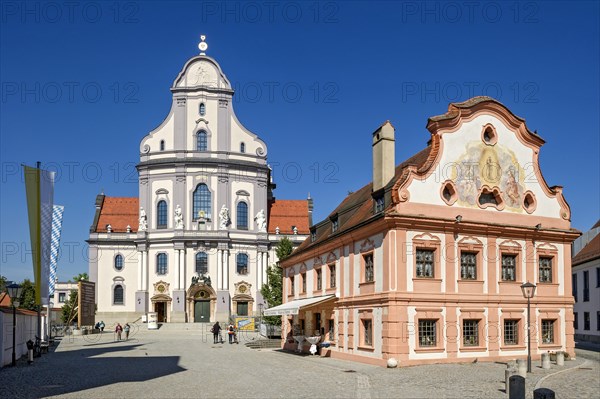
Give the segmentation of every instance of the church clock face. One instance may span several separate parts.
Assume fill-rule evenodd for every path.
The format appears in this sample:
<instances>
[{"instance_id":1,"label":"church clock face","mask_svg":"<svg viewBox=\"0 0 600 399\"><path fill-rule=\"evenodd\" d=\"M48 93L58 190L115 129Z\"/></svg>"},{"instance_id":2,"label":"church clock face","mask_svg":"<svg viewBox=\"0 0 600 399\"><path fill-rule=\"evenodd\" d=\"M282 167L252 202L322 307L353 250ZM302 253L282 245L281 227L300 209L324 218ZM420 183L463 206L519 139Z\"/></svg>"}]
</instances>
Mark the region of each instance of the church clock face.
<instances>
[{"instance_id":1,"label":"church clock face","mask_svg":"<svg viewBox=\"0 0 600 399\"><path fill-rule=\"evenodd\" d=\"M247 291L247 290L246 286L243 286L243 285L239 287L239 292L243 294Z\"/></svg>"}]
</instances>

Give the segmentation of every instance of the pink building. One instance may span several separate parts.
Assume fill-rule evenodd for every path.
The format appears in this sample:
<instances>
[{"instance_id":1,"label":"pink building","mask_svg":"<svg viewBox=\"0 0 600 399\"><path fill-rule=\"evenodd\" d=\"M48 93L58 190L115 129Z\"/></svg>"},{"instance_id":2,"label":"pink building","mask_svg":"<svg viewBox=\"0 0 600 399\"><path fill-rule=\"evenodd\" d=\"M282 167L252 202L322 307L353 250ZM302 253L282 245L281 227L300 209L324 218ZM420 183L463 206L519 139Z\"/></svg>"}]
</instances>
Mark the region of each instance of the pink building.
<instances>
[{"instance_id":1,"label":"pink building","mask_svg":"<svg viewBox=\"0 0 600 399\"><path fill-rule=\"evenodd\" d=\"M488 97L476 97L465 102L449 104L448 113L429 118L427 128L431 134L427 147L397 166L394 159L395 130L388 120L373 133L373 182L348 195L326 219L311 227L311 236L282 263L284 279L283 304L265 313L283 315L283 347L297 349L293 336L319 336L331 345L320 355L383 365L392 357L402 365L524 358L527 354L526 337L527 303L519 286L528 281L538 286L531 307L532 355L535 360L544 352L562 350L574 355L573 300L571 293L571 243L580 233L570 227L570 209L559 186L548 187L539 169L538 156L544 140L527 128L524 121L498 102Z\"/></svg>"}]
</instances>

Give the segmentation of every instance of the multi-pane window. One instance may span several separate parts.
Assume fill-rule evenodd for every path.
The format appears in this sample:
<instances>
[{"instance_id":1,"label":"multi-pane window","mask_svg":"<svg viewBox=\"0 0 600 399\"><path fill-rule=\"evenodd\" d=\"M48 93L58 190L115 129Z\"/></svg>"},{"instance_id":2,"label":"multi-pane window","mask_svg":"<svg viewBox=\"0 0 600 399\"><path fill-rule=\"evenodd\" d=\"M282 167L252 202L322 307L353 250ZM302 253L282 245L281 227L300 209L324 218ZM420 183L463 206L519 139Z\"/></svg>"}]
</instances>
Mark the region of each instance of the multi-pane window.
<instances>
[{"instance_id":1,"label":"multi-pane window","mask_svg":"<svg viewBox=\"0 0 600 399\"><path fill-rule=\"evenodd\" d=\"M418 331L419 347L431 347L436 346L437 341L436 338L436 320L423 319L418 321Z\"/></svg>"},{"instance_id":2,"label":"multi-pane window","mask_svg":"<svg viewBox=\"0 0 600 399\"><path fill-rule=\"evenodd\" d=\"M362 322L363 326L364 340L364 345L368 346L372 346L372 340L373 336L372 327L372 320L368 319L370 320L363 320Z\"/></svg>"},{"instance_id":3,"label":"multi-pane window","mask_svg":"<svg viewBox=\"0 0 600 399\"><path fill-rule=\"evenodd\" d=\"M384 197L385 196L381 195L375 198L375 213L378 213L383 211L384 209L384 203L385 205Z\"/></svg>"},{"instance_id":4,"label":"multi-pane window","mask_svg":"<svg viewBox=\"0 0 600 399\"><path fill-rule=\"evenodd\" d=\"M317 290L321 290L322 288L322 273L321 269L316 269L316 278Z\"/></svg>"},{"instance_id":5,"label":"multi-pane window","mask_svg":"<svg viewBox=\"0 0 600 399\"><path fill-rule=\"evenodd\" d=\"M207 253L203 252L198 252L196 255L195 259L195 263L196 273L200 275L208 273L208 257Z\"/></svg>"},{"instance_id":6,"label":"multi-pane window","mask_svg":"<svg viewBox=\"0 0 600 399\"><path fill-rule=\"evenodd\" d=\"M157 229L163 229L167 228L167 205L166 201L162 200L158 202L157 207Z\"/></svg>"},{"instance_id":7,"label":"multi-pane window","mask_svg":"<svg viewBox=\"0 0 600 399\"><path fill-rule=\"evenodd\" d=\"M237 302L237 315L240 316L247 316L248 314L248 302Z\"/></svg>"},{"instance_id":8,"label":"multi-pane window","mask_svg":"<svg viewBox=\"0 0 600 399\"><path fill-rule=\"evenodd\" d=\"M123 268L123 256L119 254L118 253L115 257L114 262L114 266L117 271L121 271Z\"/></svg>"},{"instance_id":9,"label":"multi-pane window","mask_svg":"<svg viewBox=\"0 0 600 399\"><path fill-rule=\"evenodd\" d=\"M198 220L202 214L204 218L209 218L211 213L211 193L206 184L200 183L196 188L193 194L193 220Z\"/></svg>"},{"instance_id":10,"label":"multi-pane window","mask_svg":"<svg viewBox=\"0 0 600 399\"><path fill-rule=\"evenodd\" d=\"M237 204L237 229L244 230L248 230L248 206L245 201L244 203L243 201Z\"/></svg>"},{"instance_id":11,"label":"multi-pane window","mask_svg":"<svg viewBox=\"0 0 600 399\"><path fill-rule=\"evenodd\" d=\"M329 340L332 341L335 339L334 334L335 334L334 329L335 321L331 319L328 322Z\"/></svg>"},{"instance_id":12,"label":"multi-pane window","mask_svg":"<svg viewBox=\"0 0 600 399\"><path fill-rule=\"evenodd\" d=\"M338 217L336 217L331 220L332 229L332 233L336 232L338 230L339 226L339 221Z\"/></svg>"},{"instance_id":13,"label":"multi-pane window","mask_svg":"<svg viewBox=\"0 0 600 399\"><path fill-rule=\"evenodd\" d=\"M165 149L165 142L166 141L162 140L160 142L160 151L164 151Z\"/></svg>"},{"instance_id":14,"label":"multi-pane window","mask_svg":"<svg viewBox=\"0 0 600 399\"><path fill-rule=\"evenodd\" d=\"M504 320L504 345L518 345L518 320L509 320Z\"/></svg>"},{"instance_id":15,"label":"multi-pane window","mask_svg":"<svg viewBox=\"0 0 600 399\"><path fill-rule=\"evenodd\" d=\"M290 295L294 295L295 291L295 289L294 285L295 281L294 276L290 276Z\"/></svg>"},{"instance_id":16,"label":"multi-pane window","mask_svg":"<svg viewBox=\"0 0 600 399\"><path fill-rule=\"evenodd\" d=\"M583 286L584 284L583 291L583 302L588 302L589 300L589 270L588 272L587 270L583 272Z\"/></svg>"},{"instance_id":17,"label":"multi-pane window","mask_svg":"<svg viewBox=\"0 0 600 399\"><path fill-rule=\"evenodd\" d=\"M238 253L236 259L237 269L237 273L243 275L249 274L248 273L248 255L244 253Z\"/></svg>"},{"instance_id":18,"label":"multi-pane window","mask_svg":"<svg viewBox=\"0 0 600 399\"><path fill-rule=\"evenodd\" d=\"M329 264L329 287L331 288L335 288L336 286L336 268L335 264L331 264L330 266Z\"/></svg>"},{"instance_id":19,"label":"multi-pane window","mask_svg":"<svg viewBox=\"0 0 600 399\"><path fill-rule=\"evenodd\" d=\"M245 143L242 142L240 145L240 151L241 153L245 153L246 152L246 148Z\"/></svg>"},{"instance_id":20,"label":"multi-pane window","mask_svg":"<svg viewBox=\"0 0 600 399\"><path fill-rule=\"evenodd\" d=\"M590 312L584 312L584 330L588 331L589 329L590 331Z\"/></svg>"},{"instance_id":21,"label":"multi-pane window","mask_svg":"<svg viewBox=\"0 0 600 399\"><path fill-rule=\"evenodd\" d=\"M374 273L373 258L373 254L368 254L364 256L365 276L365 282L370 282L374 281Z\"/></svg>"},{"instance_id":22,"label":"multi-pane window","mask_svg":"<svg viewBox=\"0 0 600 399\"><path fill-rule=\"evenodd\" d=\"M575 330L579 329L578 328L578 313L576 312L574 312L574 318L573 325Z\"/></svg>"},{"instance_id":23,"label":"multi-pane window","mask_svg":"<svg viewBox=\"0 0 600 399\"><path fill-rule=\"evenodd\" d=\"M317 236L316 232L316 228L314 228L310 230L310 232L311 242L317 241L316 240Z\"/></svg>"},{"instance_id":24,"label":"multi-pane window","mask_svg":"<svg viewBox=\"0 0 600 399\"><path fill-rule=\"evenodd\" d=\"M545 319L542 322L541 330L542 336L542 343L545 344L550 344L554 343L554 324L555 320L551 320Z\"/></svg>"},{"instance_id":25,"label":"multi-pane window","mask_svg":"<svg viewBox=\"0 0 600 399\"><path fill-rule=\"evenodd\" d=\"M545 283L551 283L552 281L552 258L550 257L540 257L539 260L539 282Z\"/></svg>"},{"instance_id":26,"label":"multi-pane window","mask_svg":"<svg viewBox=\"0 0 600 399\"><path fill-rule=\"evenodd\" d=\"M124 302L124 293L123 286L121 285L117 285L114 287L113 294L113 303L116 304L123 304Z\"/></svg>"},{"instance_id":27,"label":"multi-pane window","mask_svg":"<svg viewBox=\"0 0 600 399\"><path fill-rule=\"evenodd\" d=\"M516 255L506 254L502 254L502 281L515 281L516 271Z\"/></svg>"},{"instance_id":28,"label":"multi-pane window","mask_svg":"<svg viewBox=\"0 0 600 399\"><path fill-rule=\"evenodd\" d=\"M301 293L306 293L306 273L301 273Z\"/></svg>"},{"instance_id":29,"label":"multi-pane window","mask_svg":"<svg viewBox=\"0 0 600 399\"><path fill-rule=\"evenodd\" d=\"M199 107L199 112L201 116L204 116L206 111L206 108L204 103L201 103Z\"/></svg>"},{"instance_id":30,"label":"multi-pane window","mask_svg":"<svg viewBox=\"0 0 600 399\"><path fill-rule=\"evenodd\" d=\"M461 252L461 279L475 280L477 276L476 275L476 260L477 254L469 252Z\"/></svg>"},{"instance_id":31,"label":"multi-pane window","mask_svg":"<svg viewBox=\"0 0 600 399\"><path fill-rule=\"evenodd\" d=\"M157 255L157 265L156 270L157 274L162 275L168 274L167 273L167 266L168 268L167 261L167 254L163 253L161 253Z\"/></svg>"},{"instance_id":32,"label":"multi-pane window","mask_svg":"<svg viewBox=\"0 0 600 399\"><path fill-rule=\"evenodd\" d=\"M434 278L434 250L424 250L418 249L416 252L416 276L419 277Z\"/></svg>"},{"instance_id":33,"label":"multi-pane window","mask_svg":"<svg viewBox=\"0 0 600 399\"><path fill-rule=\"evenodd\" d=\"M578 302L577 283L577 273L573 273L572 276L572 294L574 298L575 302Z\"/></svg>"},{"instance_id":34,"label":"multi-pane window","mask_svg":"<svg viewBox=\"0 0 600 399\"><path fill-rule=\"evenodd\" d=\"M207 135L206 131L202 130L197 133L197 150L200 151L207 151L207 143L208 145Z\"/></svg>"},{"instance_id":35,"label":"multi-pane window","mask_svg":"<svg viewBox=\"0 0 600 399\"><path fill-rule=\"evenodd\" d=\"M66 298L66 293L59 293L59 295L58 302L60 303L64 303Z\"/></svg>"},{"instance_id":36,"label":"multi-pane window","mask_svg":"<svg viewBox=\"0 0 600 399\"><path fill-rule=\"evenodd\" d=\"M478 320L463 320L463 346L476 346L479 344L478 327Z\"/></svg>"}]
</instances>

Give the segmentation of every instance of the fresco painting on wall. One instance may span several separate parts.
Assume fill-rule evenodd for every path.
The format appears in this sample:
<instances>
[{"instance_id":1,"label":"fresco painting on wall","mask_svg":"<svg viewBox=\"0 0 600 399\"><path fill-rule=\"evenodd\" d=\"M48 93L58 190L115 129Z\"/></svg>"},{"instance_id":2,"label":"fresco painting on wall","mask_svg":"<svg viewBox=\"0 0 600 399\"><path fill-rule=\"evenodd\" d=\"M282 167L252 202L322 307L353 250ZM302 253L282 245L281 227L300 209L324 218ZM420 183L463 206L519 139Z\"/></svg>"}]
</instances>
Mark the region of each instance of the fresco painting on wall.
<instances>
[{"instance_id":1,"label":"fresco painting on wall","mask_svg":"<svg viewBox=\"0 0 600 399\"><path fill-rule=\"evenodd\" d=\"M497 144L492 147L480 142L472 142L467 144L465 153L455 162L452 179L457 189L459 205L469 207L478 207L477 201L482 190L486 186L491 189L497 189L501 194L501 198L507 210L515 212L523 212L522 204L522 196L525 191L524 182L525 173L513 152L505 147Z\"/></svg>"}]
</instances>

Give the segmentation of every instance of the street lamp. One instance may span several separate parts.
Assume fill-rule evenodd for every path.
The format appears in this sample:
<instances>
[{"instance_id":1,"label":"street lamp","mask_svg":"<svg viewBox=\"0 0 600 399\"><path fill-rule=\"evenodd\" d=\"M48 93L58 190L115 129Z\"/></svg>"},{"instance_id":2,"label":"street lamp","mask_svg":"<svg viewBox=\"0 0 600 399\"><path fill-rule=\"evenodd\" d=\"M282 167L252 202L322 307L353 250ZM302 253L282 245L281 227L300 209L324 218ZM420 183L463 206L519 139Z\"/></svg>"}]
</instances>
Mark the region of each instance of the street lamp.
<instances>
[{"instance_id":1,"label":"street lamp","mask_svg":"<svg viewBox=\"0 0 600 399\"><path fill-rule=\"evenodd\" d=\"M52 337L51 333L52 319L52 310L54 307L54 303L53 301L49 301L48 305L47 320L47 326L48 324L47 330L47 334L49 338L49 341Z\"/></svg>"},{"instance_id":2,"label":"street lamp","mask_svg":"<svg viewBox=\"0 0 600 399\"><path fill-rule=\"evenodd\" d=\"M16 309L19 305L19 300L22 288L19 284L13 283L13 284L6 286L7 292L11 299L13 310L13 332L12 353L12 366L16 366Z\"/></svg>"},{"instance_id":3,"label":"street lamp","mask_svg":"<svg viewBox=\"0 0 600 399\"><path fill-rule=\"evenodd\" d=\"M526 282L520 286L524 297L527 298L527 306L528 304L527 313L527 335L528 349L527 368L527 372L531 374L531 347L530 324L530 302L534 295L537 286L529 282Z\"/></svg>"}]
</instances>

